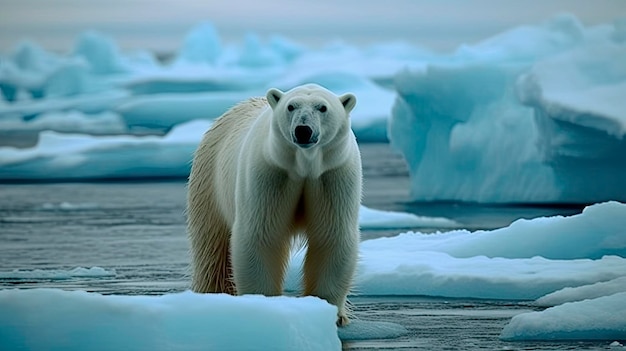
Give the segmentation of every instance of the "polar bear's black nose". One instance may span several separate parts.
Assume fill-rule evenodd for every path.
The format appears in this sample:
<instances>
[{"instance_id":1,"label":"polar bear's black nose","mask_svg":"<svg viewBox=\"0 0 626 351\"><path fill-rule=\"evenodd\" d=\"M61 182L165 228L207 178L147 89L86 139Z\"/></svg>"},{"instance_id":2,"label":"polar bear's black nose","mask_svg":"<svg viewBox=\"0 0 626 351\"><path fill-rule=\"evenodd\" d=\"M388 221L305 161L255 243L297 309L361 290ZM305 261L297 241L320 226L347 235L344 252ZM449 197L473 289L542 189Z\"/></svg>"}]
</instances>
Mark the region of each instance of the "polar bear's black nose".
<instances>
[{"instance_id":1,"label":"polar bear's black nose","mask_svg":"<svg viewBox=\"0 0 626 351\"><path fill-rule=\"evenodd\" d=\"M308 144L312 143L311 137L313 133L313 130L308 126L304 125L300 125L295 128L294 132L295 140L298 144Z\"/></svg>"}]
</instances>

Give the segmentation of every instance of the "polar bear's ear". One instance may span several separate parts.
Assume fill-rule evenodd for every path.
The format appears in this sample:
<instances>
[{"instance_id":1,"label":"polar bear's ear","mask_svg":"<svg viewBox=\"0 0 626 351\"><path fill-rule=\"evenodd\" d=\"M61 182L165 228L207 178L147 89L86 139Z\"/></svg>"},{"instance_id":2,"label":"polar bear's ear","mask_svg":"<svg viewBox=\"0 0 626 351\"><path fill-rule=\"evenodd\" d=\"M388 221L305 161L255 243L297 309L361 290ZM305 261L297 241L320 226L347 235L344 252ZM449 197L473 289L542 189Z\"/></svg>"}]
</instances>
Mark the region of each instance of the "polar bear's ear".
<instances>
[{"instance_id":1,"label":"polar bear's ear","mask_svg":"<svg viewBox=\"0 0 626 351\"><path fill-rule=\"evenodd\" d=\"M348 113L355 107L356 103L356 96L350 93L346 93L346 94L340 96L339 99L344 107L346 112L347 113Z\"/></svg>"},{"instance_id":2,"label":"polar bear's ear","mask_svg":"<svg viewBox=\"0 0 626 351\"><path fill-rule=\"evenodd\" d=\"M284 94L283 92L275 88L272 88L267 91L266 96L268 102L272 109L274 109L277 104Z\"/></svg>"}]
</instances>

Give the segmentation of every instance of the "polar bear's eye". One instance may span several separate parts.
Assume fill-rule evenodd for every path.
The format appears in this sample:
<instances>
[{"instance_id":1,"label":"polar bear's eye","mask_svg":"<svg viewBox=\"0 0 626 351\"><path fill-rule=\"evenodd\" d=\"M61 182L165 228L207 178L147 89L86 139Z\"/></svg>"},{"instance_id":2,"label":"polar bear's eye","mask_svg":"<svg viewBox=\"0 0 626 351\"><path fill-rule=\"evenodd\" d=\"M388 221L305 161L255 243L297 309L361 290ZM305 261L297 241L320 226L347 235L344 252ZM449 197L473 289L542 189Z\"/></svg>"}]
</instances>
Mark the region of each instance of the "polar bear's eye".
<instances>
[{"instance_id":1,"label":"polar bear's eye","mask_svg":"<svg viewBox=\"0 0 626 351\"><path fill-rule=\"evenodd\" d=\"M288 111L291 112L296 108L292 105L290 103L287 107Z\"/></svg>"},{"instance_id":2,"label":"polar bear's eye","mask_svg":"<svg viewBox=\"0 0 626 351\"><path fill-rule=\"evenodd\" d=\"M319 111L323 113L327 111L327 109L326 105L321 105L318 109Z\"/></svg>"}]
</instances>

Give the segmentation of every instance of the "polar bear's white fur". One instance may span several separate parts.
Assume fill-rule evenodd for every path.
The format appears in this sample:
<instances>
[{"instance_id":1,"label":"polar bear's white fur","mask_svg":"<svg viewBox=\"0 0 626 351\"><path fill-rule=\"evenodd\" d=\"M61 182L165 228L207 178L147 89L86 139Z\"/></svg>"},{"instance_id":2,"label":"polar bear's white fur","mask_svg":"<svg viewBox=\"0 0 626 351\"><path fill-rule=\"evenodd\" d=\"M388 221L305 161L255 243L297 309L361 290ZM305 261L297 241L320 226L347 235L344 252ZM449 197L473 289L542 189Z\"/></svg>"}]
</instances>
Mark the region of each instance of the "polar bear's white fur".
<instances>
[{"instance_id":1,"label":"polar bear's white fur","mask_svg":"<svg viewBox=\"0 0 626 351\"><path fill-rule=\"evenodd\" d=\"M303 274L304 294L317 296L338 307L338 325L348 324L345 304L357 263L359 239L358 214L361 197L362 176L360 155L354 135L350 127L349 113L356 104L356 97L350 93L338 96L317 85L307 84L284 93L277 89L270 89L264 98L252 98L235 106L218 119L204 137L195 154L188 186L188 231L191 243L192 265L192 289L197 292L219 292L246 294L280 295L283 290L283 281L294 237L301 234L307 245Z\"/></svg>"}]
</instances>

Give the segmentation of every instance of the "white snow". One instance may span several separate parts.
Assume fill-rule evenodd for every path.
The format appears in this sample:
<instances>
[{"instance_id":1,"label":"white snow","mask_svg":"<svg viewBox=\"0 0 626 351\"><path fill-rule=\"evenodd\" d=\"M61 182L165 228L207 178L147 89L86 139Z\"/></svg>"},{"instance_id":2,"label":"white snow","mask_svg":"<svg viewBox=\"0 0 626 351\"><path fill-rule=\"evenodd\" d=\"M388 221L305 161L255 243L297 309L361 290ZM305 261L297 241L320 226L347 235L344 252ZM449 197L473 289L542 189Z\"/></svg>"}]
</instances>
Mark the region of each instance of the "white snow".
<instances>
[{"instance_id":1,"label":"white snow","mask_svg":"<svg viewBox=\"0 0 626 351\"><path fill-rule=\"evenodd\" d=\"M338 350L342 347L335 327L337 308L315 297L274 297L270 298L254 295L236 297L224 294L198 294L187 292L157 296L109 296L81 291L66 291L55 289L43 289L21 290L0 290L0 348L5 350L210 350Z\"/></svg>"}]
</instances>

